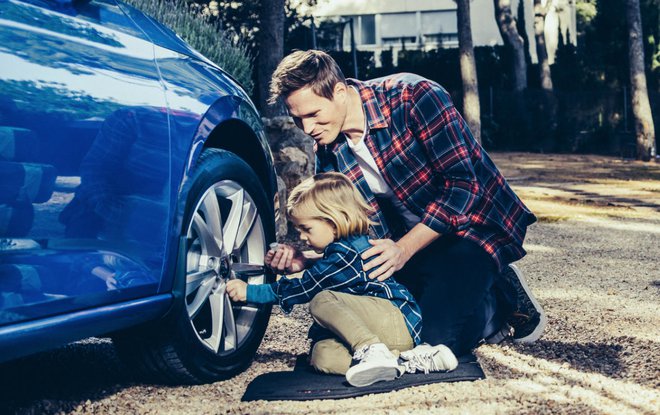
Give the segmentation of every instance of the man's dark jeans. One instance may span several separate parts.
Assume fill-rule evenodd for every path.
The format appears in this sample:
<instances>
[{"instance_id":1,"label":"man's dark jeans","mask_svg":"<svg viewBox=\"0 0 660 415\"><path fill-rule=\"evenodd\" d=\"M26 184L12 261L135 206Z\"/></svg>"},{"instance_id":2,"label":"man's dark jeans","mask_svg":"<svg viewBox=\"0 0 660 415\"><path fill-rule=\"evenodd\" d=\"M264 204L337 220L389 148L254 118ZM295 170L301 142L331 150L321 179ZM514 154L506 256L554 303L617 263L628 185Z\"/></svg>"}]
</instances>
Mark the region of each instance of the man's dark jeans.
<instances>
[{"instance_id":1,"label":"man's dark jeans","mask_svg":"<svg viewBox=\"0 0 660 415\"><path fill-rule=\"evenodd\" d=\"M466 239L454 236L443 236L418 253L398 272L394 275L397 280L409 288L421 307L423 320L422 340L432 345L445 344L458 356L469 352L483 339L501 328L512 311L510 303L511 296L503 294L498 283L498 272L494 262L486 252L476 244Z\"/></svg>"}]
</instances>

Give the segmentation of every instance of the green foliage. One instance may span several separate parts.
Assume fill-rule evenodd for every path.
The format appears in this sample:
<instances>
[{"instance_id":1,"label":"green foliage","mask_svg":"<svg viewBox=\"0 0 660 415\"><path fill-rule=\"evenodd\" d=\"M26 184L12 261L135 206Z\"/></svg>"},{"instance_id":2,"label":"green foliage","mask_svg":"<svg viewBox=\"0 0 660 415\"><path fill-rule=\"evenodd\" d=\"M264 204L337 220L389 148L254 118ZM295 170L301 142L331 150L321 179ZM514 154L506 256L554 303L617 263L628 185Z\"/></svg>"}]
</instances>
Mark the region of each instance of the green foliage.
<instances>
[{"instance_id":1,"label":"green foliage","mask_svg":"<svg viewBox=\"0 0 660 415\"><path fill-rule=\"evenodd\" d=\"M262 0L188 0L194 3L209 16L210 21L217 23L225 32L243 39L244 44L253 57L258 55L258 37L260 25L260 12ZM293 43L295 48L302 49L311 48L311 40L309 34L302 33L305 30L309 31L309 21L298 13L297 7L301 4L312 6L316 4L317 0L285 0L285 43L284 48L286 53L292 49L286 45ZM300 47L301 39L305 46Z\"/></svg>"},{"instance_id":2,"label":"green foliage","mask_svg":"<svg viewBox=\"0 0 660 415\"><path fill-rule=\"evenodd\" d=\"M570 57L570 65L576 65L582 79L578 84L582 89L619 88L629 83L628 52L628 32L625 3L620 0L578 0L576 4L577 14L578 48L576 58ZM658 47L655 41L660 35L659 16L660 0L640 0L647 79L649 91L656 90L660 87L660 67ZM558 55L557 64L562 65L561 59Z\"/></svg>"},{"instance_id":3,"label":"green foliage","mask_svg":"<svg viewBox=\"0 0 660 415\"><path fill-rule=\"evenodd\" d=\"M208 21L216 25L232 39L241 39L241 47L248 52L250 56L257 57L260 25L260 13L263 0L187 0L197 9L202 11ZM296 8L299 4L314 5L317 0L285 0L284 41L284 51L287 55L292 48L305 49L311 48L311 37L309 33L309 20L299 14ZM250 75L250 86L257 83L259 67L254 67ZM259 102L258 95L269 93L265 91L254 91L252 97L255 102Z\"/></svg>"},{"instance_id":4,"label":"green foliage","mask_svg":"<svg viewBox=\"0 0 660 415\"><path fill-rule=\"evenodd\" d=\"M239 81L249 95L252 91L253 87L252 71L253 67L251 55L243 42L235 40L238 36L233 39L224 31L218 25L208 14L202 13L202 8L194 4L189 4L182 0L124 0L128 3L137 8L171 29L194 48Z\"/></svg>"},{"instance_id":5,"label":"green foliage","mask_svg":"<svg viewBox=\"0 0 660 415\"><path fill-rule=\"evenodd\" d=\"M576 4L576 9L577 25L581 27L585 27L591 24L597 13L596 7L597 0L578 0Z\"/></svg>"},{"instance_id":6,"label":"green foliage","mask_svg":"<svg viewBox=\"0 0 660 415\"><path fill-rule=\"evenodd\" d=\"M356 56L358 72L358 79L366 79L373 78L373 72L375 65L372 52L361 51L357 51ZM351 52L329 51L329 53L338 64L346 77L351 78L355 77L355 72L353 64L353 57Z\"/></svg>"},{"instance_id":7,"label":"green foliage","mask_svg":"<svg viewBox=\"0 0 660 415\"><path fill-rule=\"evenodd\" d=\"M382 70L386 72L387 73L392 73L394 69L393 54L393 49L391 46L389 50L383 50L381 53L381 60Z\"/></svg>"}]
</instances>

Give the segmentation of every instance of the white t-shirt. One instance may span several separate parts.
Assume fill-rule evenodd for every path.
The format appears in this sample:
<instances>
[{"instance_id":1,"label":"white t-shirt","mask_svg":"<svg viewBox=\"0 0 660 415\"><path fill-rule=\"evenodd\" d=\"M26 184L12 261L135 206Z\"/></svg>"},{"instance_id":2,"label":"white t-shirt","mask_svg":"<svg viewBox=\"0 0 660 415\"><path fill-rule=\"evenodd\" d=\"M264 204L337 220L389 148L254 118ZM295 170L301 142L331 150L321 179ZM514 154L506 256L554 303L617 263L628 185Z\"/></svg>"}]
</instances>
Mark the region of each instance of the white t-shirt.
<instances>
[{"instance_id":1,"label":"white t-shirt","mask_svg":"<svg viewBox=\"0 0 660 415\"><path fill-rule=\"evenodd\" d=\"M375 196L389 199L389 200L399 215L404 221L407 231L413 228L417 223L421 222L421 218L416 215L407 208L398 198L387 183L378 169L377 165L366 144L365 139L367 129L365 124L365 132L356 145L347 137L348 146L354 154L357 162L362 171L367 184Z\"/></svg>"}]
</instances>

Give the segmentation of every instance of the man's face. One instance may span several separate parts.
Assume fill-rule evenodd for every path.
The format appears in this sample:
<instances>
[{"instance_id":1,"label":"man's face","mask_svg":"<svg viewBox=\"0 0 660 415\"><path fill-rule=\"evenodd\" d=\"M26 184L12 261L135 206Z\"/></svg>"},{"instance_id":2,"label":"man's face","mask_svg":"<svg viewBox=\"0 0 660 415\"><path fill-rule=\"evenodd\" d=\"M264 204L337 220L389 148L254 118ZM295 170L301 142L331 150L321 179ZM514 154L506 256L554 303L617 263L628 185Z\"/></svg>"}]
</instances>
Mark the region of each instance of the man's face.
<instances>
[{"instance_id":1,"label":"man's face","mask_svg":"<svg viewBox=\"0 0 660 415\"><path fill-rule=\"evenodd\" d=\"M342 130L343 124L346 117L347 95L346 85L342 83L338 83L335 87L332 100L319 96L309 87L302 88L291 93L285 100L286 105L297 126L314 139L318 145L327 145L333 142Z\"/></svg>"}]
</instances>

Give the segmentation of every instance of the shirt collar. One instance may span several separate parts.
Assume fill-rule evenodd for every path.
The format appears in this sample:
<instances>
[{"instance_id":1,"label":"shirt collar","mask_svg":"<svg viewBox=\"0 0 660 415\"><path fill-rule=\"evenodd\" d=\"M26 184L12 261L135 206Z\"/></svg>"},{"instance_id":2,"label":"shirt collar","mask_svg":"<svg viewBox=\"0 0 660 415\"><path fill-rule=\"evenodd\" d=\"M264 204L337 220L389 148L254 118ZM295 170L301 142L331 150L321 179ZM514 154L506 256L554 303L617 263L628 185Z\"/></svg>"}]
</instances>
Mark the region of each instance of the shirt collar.
<instances>
[{"instance_id":1,"label":"shirt collar","mask_svg":"<svg viewBox=\"0 0 660 415\"><path fill-rule=\"evenodd\" d=\"M353 246L360 254L373 246L368 242L369 239L367 235L351 235L340 239L346 242Z\"/></svg>"},{"instance_id":2,"label":"shirt collar","mask_svg":"<svg viewBox=\"0 0 660 415\"><path fill-rule=\"evenodd\" d=\"M351 78L346 78L347 85L357 88L359 94L361 99L366 119L367 131L365 131L365 136L369 134L370 130L377 129L387 128L388 124L382 112L373 87L364 82ZM348 148L347 139L344 134L340 134L335 141L326 147L336 155L340 153L344 148Z\"/></svg>"},{"instance_id":3,"label":"shirt collar","mask_svg":"<svg viewBox=\"0 0 660 415\"><path fill-rule=\"evenodd\" d=\"M380 104L377 100L376 95L372 87L366 83L349 77L346 81L347 85L356 87L360 95L367 122L368 130L375 129L387 128L388 124L380 108Z\"/></svg>"}]
</instances>

